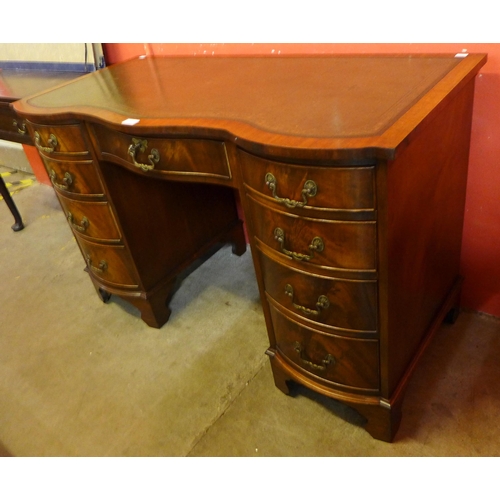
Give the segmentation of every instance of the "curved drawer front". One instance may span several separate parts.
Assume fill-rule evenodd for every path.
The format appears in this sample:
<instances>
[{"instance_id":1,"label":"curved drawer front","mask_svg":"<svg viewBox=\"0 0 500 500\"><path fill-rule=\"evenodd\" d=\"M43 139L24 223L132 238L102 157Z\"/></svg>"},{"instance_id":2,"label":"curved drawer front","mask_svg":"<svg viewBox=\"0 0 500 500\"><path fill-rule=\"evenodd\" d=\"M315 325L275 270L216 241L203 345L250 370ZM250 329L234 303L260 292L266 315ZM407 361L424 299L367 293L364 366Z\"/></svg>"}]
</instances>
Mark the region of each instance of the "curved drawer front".
<instances>
[{"instance_id":1,"label":"curved drawer front","mask_svg":"<svg viewBox=\"0 0 500 500\"><path fill-rule=\"evenodd\" d=\"M66 194L74 194L92 197L104 196L104 190L97 172L91 160L77 161L59 161L42 157L48 174L55 189L61 193Z\"/></svg>"},{"instance_id":2,"label":"curved drawer front","mask_svg":"<svg viewBox=\"0 0 500 500\"><path fill-rule=\"evenodd\" d=\"M353 333L364 333L370 335L376 335L377 329L377 281L369 281L348 280L313 276L275 262L259 251L260 260L266 292L279 304L317 327L327 326L346 330Z\"/></svg>"},{"instance_id":3,"label":"curved drawer front","mask_svg":"<svg viewBox=\"0 0 500 500\"><path fill-rule=\"evenodd\" d=\"M84 156L89 154L89 149L85 140L84 134L79 125L72 125L50 126L34 124L28 122L28 126L31 130L34 143L41 154L54 158L62 155L67 156Z\"/></svg>"},{"instance_id":4,"label":"curved drawer front","mask_svg":"<svg viewBox=\"0 0 500 500\"><path fill-rule=\"evenodd\" d=\"M292 209L305 207L309 208L341 210L373 210L375 206L374 167L324 167L300 166L275 162L259 158L239 150L238 154L243 167L242 174L246 187L272 199L284 207Z\"/></svg>"},{"instance_id":5,"label":"curved drawer front","mask_svg":"<svg viewBox=\"0 0 500 500\"><path fill-rule=\"evenodd\" d=\"M376 223L371 221L364 222L323 220L301 217L268 208L251 198L249 203L251 222L255 232L255 236L267 246L297 261L304 262L311 265L322 266L334 269L340 269L358 271L376 271Z\"/></svg>"},{"instance_id":6,"label":"curved drawer front","mask_svg":"<svg viewBox=\"0 0 500 500\"><path fill-rule=\"evenodd\" d=\"M17 142L28 144L32 144L32 141L28 133L24 119L18 117L12 109L9 106L0 104L0 138Z\"/></svg>"},{"instance_id":7,"label":"curved drawer front","mask_svg":"<svg viewBox=\"0 0 500 500\"><path fill-rule=\"evenodd\" d=\"M372 391L379 391L379 345L377 340L348 338L323 334L316 330L304 327L291 321L271 306L271 314L276 337L276 349L293 364L316 376L348 389Z\"/></svg>"},{"instance_id":8,"label":"curved drawer front","mask_svg":"<svg viewBox=\"0 0 500 500\"><path fill-rule=\"evenodd\" d=\"M160 172L164 174L200 175L204 176L231 179L231 173L224 143L212 140L190 139L168 139L143 137L124 134L94 125L94 133L102 159L110 160L118 159L141 171L148 172Z\"/></svg>"},{"instance_id":9,"label":"curved drawer front","mask_svg":"<svg viewBox=\"0 0 500 500\"><path fill-rule=\"evenodd\" d=\"M73 200L60 196L59 198L68 222L75 232L89 238L118 242L120 239L120 234L112 212L107 202L89 202Z\"/></svg>"},{"instance_id":10,"label":"curved drawer front","mask_svg":"<svg viewBox=\"0 0 500 500\"><path fill-rule=\"evenodd\" d=\"M121 286L134 287L138 287L138 281L132 274L133 264L128 252L124 246L106 245L90 242L82 238L77 235L77 240L79 244L89 271L96 278L104 283Z\"/></svg>"}]
</instances>

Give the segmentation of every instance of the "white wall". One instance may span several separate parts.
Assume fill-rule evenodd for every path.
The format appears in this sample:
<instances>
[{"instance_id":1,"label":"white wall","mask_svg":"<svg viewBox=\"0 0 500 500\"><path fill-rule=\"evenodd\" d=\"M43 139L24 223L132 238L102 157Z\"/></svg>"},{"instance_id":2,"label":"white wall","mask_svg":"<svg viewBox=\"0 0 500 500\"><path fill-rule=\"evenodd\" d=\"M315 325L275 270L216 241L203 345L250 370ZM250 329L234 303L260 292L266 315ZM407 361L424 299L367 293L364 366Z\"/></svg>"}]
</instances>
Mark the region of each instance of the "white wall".
<instances>
[{"instance_id":1,"label":"white wall","mask_svg":"<svg viewBox=\"0 0 500 500\"><path fill-rule=\"evenodd\" d=\"M85 46L87 46L88 54L92 54L92 44L76 43L50 44L16 43L8 44L2 43L0 46L0 61L24 61L47 62L85 62Z\"/></svg>"},{"instance_id":2,"label":"white wall","mask_svg":"<svg viewBox=\"0 0 500 500\"><path fill-rule=\"evenodd\" d=\"M58 64L69 63L82 65L86 63L93 65L95 67L101 67L100 63L103 53L102 44L82 43L49 43L45 44L39 43L0 43L0 62L41 63L47 63Z\"/></svg>"}]
</instances>

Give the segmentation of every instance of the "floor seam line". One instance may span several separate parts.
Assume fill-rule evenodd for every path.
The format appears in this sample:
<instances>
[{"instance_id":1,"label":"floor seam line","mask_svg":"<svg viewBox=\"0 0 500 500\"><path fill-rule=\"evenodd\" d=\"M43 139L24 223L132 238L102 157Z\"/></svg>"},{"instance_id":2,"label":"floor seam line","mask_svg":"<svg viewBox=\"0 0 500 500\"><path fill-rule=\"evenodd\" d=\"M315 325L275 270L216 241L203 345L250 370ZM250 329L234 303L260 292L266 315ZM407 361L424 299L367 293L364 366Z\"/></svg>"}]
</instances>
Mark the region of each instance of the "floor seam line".
<instances>
[{"instance_id":1,"label":"floor seam line","mask_svg":"<svg viewBox=\"0 0 500 500\"><path fill-rule=\"evenodd\" d=\"M249 385L257 376L267 364L267 360L265 358L262 363L258 368L251 378L246 382L242 388L231 401L229 401L227 405L221 413L202 431L197 439L195 439L194 443L189 450L189 452L184 456L188 457L197 446L203 438L208 432L227 412L239 398Z\"/></svg>"}]
</instances>

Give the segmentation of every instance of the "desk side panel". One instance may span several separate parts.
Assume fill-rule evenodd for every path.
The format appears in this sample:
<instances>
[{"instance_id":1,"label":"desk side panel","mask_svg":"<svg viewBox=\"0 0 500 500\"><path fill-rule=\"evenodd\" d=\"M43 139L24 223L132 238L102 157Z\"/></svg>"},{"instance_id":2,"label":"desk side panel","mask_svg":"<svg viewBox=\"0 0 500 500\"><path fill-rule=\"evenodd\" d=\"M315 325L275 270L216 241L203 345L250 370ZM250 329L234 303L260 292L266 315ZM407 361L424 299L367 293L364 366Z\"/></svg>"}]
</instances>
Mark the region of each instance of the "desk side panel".
<instances>
[{"instance_id":1,"label":"desk side panel","mask_svg":"<svg viewBox=\"0 0 500 500\"><path fill-rule=\"evenodd\" d=\"M387 385L382 389L389 397L398 385L427 335L435 318L439 315L448 295L459 278L460 257L467 177L474 85L473 79L425 129L416 131L414 139L403 153L395 161L388 164L387 177L387 271L388 287L387 304L381 303L381 315L388 315L388 324L382 351L383 363L389 373L383 377Z\"/></svg>"}]
</instances>

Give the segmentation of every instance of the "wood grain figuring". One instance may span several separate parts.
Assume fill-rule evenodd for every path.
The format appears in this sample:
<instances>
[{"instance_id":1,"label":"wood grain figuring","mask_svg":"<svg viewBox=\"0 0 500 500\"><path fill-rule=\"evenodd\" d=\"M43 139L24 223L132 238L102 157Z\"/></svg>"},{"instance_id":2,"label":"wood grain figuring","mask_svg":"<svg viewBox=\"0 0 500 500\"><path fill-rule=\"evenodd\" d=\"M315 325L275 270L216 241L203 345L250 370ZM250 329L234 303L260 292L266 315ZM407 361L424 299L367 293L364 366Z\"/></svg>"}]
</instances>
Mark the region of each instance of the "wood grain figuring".
<instances>
[{"instance_id":1,"label":"wood grain figuring","mask_svg":"<svg viewBox=\"0 0 500 500\"><path fill-rule=\"evenodd\" d=\"M128 252L124 246L113 246L96 243L86 240L75 233L76 238L82 252L84 259L87 263L88 268L95 278L106 284L138 288L138 279L133 270L133 265ZM100 267L103 261L105 266Z\"/></svg>"},{"instance_id":2,"label":"wood grain figuring","mask_svg":"<svg viewBox=\"0 0 500 500\"><path fill-rule=\"evenodd\" d=\"M268 198L272 198L272 191L266 183L266 174L270 173L275 177L277 186L276 195L279 198L303 202L302 191L306 182L311 179L318 187L316 195L307 198L304 214L313 209L321 210L323 217L333 216L327 212L351 211L368 212L362 215L366 217L370 210L375 210L375 192L374 167L370 166L354 168L352 166L332 168L296 165L270 161L239 151L239 160L242 166L243 179L247 187L255 191L252 196L258 193ZM355 217L352 213L348 216Z\"/></svg>"},{"instance_id":3,"label":"wood grain figuring","mask_svg":"<svg viewBox=\"0 0 500 500\"><path fill-rule=\"evenodd\" d=\"M139 308L142 320L158 329L169 319L171 297L188 271L227 242L239 256L246 248L242 217L246 224L269 340L268 353L277 389L292 395L295 382L351 406L366 419L365 428L374 438L392 442L399 426L405 388L443 319L457 317L462 278L459 267L475 75L486 61L486 56L357 56L198 58L144 58L115 65L49 91L13 103L14 113L28 121L31 140L37 131L44 145L56 134L59 147L42 155L60 200L85 259L89 275L101 301L117 295ZM144 151L136 150L135 163L128 149L134 140L145 140ZM66 175L72 177L67 186L61 185ZM147 158L156 148L157 160ZM82 232L84 217L91 222Z\"/></svg>"},{"instance_id":4,"label":"wood grain figuring","mask_svg":"<svg viewBox=\"0 0 500 500\"><path fill-rule=\"evenodd\" d=\"M68 196L74 195L80 195L86 198L102 198L104 195L104 188L92 160L74 161L61 161L50 159L41 155L44 165L49 176L53 178L52 182L54 187L58 193ZM68 173L72 182L63 183ZM55 176L51 174L54 172Z\"/></svg>"},{"instance_id":5,"label":"wood grain figuring","mask_svg":"<svg viewBox=\"0 0 500 500\"><path fill-rule=\"evenodd\" d=\"M378 391L379 385L378 358L378 340L364 340L325 335L323 332L297 324L284 315L276 308L271 305L271 312L277 333L277 349L287 358L301 369L310 372L315 376L343 386L348 390L357 389L366 390L368 394ZM329 354L334 358L329 364L322 364ZM303 350L299 354L297 342Z\"/></svg>"},{"instance_id":6,"label":"wood grain figuring","mask_svg":"<svg viewBox=\"0 0 500 500\"><path fill-rule=\"evenodd\" d=\"M59 199L65 214L71 227L86 239L97 240L112 242L119 242L121 238L114 216L107 202L93 202L73 200L60 195Z\"/></svg>"},{"instance_id":7,"label":"wood grain figuring","mask_svg":"<svg viewBox=\"0 0 500 500\"><path fill-rule=\"evenodd\" d=\"M42 150L40 153L53 158L64 156L75 156L84 157L89 155L89 148L79 125L71 125L54 127L50 126L34 126L28 122L27 126L31 131L32 135L38 133L40 137L39 141L34 140L36 147L50 148L54 150L49 152ZM51 135L55 136L57 143L54 147L51 146L50 139Z\"/></svg>"},{"instance_id":8,"label":"wood grain figuring","mask_svg":"<svg viewBox=\"0 0 500 500\"><path fill-rule=\"evenodd\" d=\"M275 239L275 228L283 229L284 236L284 245L285 250L312 257L305 263L312 268L324 266L328 268L361 272L375 271L377 266L376 259L376 223L372 221L363 222L355 221L336 221L299 217L294 214L268 208L258 202L249 196L247 216L251 218L254 226L255 238L277 252L283 253L281 243ZM311 252L310 245L317 236L325 242L323 250Z\"/></svg>"},{"instance_id":9,"label":"wood grain figuring","mask_svg":"<svg viewBox=\"0 0 500 500\"><path fill-rule=\"evenodd\" d=\"M269 256L259 251L259 258L261 265L266 292L277 302L308 323L318 323L332 330L343 330L343 335L351 335L376 336L378 327L377 314L377 280L353 280L334 278L321 278L278 263ZM316 314L308 313L304 314L301 310L296 308L294 304L306 307L316 312L316 302L321 295L327 296L330 306ZM286 294L286 285L291 285L294 291L293 298Z\"/></svg>"},{"instance_id":10,"label":"wood grain figuring","mask_svg":"<svg viewBox=\"0 0 500 500\"><path fill-rule=\"evenodd\" d=\"M219 141L188 139L169 140L117 133L103 133L102 127L94 126L94 135L98 142L98 150L102 159L116 162L137 168L134 164L128 150L134 139L146 141L147 151L137 153L135 162L146 165L151 165L148 156L153 149L157 149L159 160L154 165L153 175L159 173L166 174L170 173L216 177L231 179L231 172L224 143Z\"/></svg>"}]
</instances>

